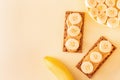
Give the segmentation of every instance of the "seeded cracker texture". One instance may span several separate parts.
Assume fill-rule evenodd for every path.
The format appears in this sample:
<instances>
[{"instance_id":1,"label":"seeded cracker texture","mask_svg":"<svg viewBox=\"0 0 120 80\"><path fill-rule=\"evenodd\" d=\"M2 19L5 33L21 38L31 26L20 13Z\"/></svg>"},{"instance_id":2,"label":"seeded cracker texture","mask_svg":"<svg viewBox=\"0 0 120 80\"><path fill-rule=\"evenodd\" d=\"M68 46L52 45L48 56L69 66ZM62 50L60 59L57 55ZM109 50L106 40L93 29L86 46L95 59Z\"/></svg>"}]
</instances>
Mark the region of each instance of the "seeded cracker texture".
<instances>
[{"instance_id":1,"label":"seeded cracker texture","mask_svg":"<svg viewBox=\"0 0 120 80\"><path fill-rule=\"evenodd\" d=\"M87 53L83 58L76 66L77 68L87 76L90 78L92 78L92 77L95 73L100 67L108 58L113 52L116 48L111 42L113 48L112 49L110 53L109 51L109 54L99 63L98 64L96 68L92 73L88 74L84 73L81 69L80 67L86 56L88 56L90 51L94 49L100 42L100 41L105 40L109 41L109 40L102 36L102 38L101 36L93 46ZM94 68L95 63L92 63L93 65ZM91 62L90 59L89 61Z\"/></svg>"},{"instance_id":2,"label":"seeded cracker texture","mask_svg":"<svg viewBox=\"0 0 120 80\"><path fill-rule=\"evenodd\" d=\"M74 52L78 53L82 53L83 40L83 36L84 26L84 19L85 13L84 12L72 11L66 11L65 16L64 29L64 33L63 46L63 52L69 52L76 53ZM73 13L79 13L81 15L82 19L82 26L81 23L77 25L80 27L81 31L81 38L79 40L77 39L78 40L80 44L79 43L79 48L75 51L68 51L66 47L65 46L66 40L68 39L67 30L68 28L66 22L69 15L70 14Z\"/></svg>"}]
</instances>

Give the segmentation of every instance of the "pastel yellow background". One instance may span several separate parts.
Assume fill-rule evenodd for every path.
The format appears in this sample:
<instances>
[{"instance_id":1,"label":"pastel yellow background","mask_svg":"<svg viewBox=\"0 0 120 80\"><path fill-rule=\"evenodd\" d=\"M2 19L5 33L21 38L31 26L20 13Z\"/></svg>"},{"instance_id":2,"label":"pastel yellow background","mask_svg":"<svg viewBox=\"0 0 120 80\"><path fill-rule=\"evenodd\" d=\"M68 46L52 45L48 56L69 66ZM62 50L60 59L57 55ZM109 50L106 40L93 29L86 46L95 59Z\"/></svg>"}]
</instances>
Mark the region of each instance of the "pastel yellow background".
<instances>
[{"instance_id":1,"label":"pastel yellow background","mask_svg":"<svg viewBox=\"0 0 120 80\"><path fill-rule=\"evenodd\" d=\"M120 25L119 27L115 29L111 29L105 26L101 25L100 25L92 20L88 14L86 12L85 19L85 25L84 38L83 53L67 54L63 52L62 51L63 36L65 11L81 11L85 12L86 10L85 9L84 0L0 0L0 80L57 80L57 79L47 68L44 64L43 60L44 56L49 55L57 58L63 62L71 71L75 78L75 80L90 80L74 66L81 60L86 53L94 43L100 36L105 36L109 39L116 45L117 49L101 67L96 73L92 79L93 80L120 80Z\"/></svg>"}]
</instances>

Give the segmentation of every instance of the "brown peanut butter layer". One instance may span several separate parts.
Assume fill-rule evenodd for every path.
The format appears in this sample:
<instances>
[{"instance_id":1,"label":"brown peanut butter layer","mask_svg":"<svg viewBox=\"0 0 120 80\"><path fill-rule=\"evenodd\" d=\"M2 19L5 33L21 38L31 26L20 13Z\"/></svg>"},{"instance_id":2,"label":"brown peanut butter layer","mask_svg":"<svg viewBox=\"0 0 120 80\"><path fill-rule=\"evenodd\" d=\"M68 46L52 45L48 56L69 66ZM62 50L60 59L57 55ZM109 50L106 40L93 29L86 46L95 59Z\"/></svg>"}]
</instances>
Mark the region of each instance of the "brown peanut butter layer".
<instances>
[{"instance_id":1,"label":"brown peanut butter layer","mask_svg":"<svg viewBox=\"0 0 120 80\"><path fill-rule=\"evenodd\" d=\"M84 23L84 12L71 11L67 11L65 15L65 19L64 30L64 34L63 47L63 51L66 52L82 52L83 38Z\"/></svg>"},{"instance_id":2,"label":"brown peanut butter layer","mask_svg":"<svg viewBox=\"0 0 120 80\"><path fill-rule=\"evenodd\" d=\"M99 40L98 38L98 40L93 46L87 53L83 58L77 65L76 67L81 71L87 76L90 78L91 78L100 67L107 59L113 52L116 48L109 40L102 36L102 38L101 36Z\"/></svg>"}]
</instances>

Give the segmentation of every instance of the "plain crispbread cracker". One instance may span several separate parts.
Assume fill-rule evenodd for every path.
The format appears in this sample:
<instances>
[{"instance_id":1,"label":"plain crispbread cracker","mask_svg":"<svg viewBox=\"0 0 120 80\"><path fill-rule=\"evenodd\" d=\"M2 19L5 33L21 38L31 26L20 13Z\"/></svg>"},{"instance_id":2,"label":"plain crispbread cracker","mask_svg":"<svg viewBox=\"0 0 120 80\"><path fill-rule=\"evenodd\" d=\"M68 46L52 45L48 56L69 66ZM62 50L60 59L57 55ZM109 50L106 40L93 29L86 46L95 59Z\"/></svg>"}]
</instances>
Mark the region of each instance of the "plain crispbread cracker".
<instances>
[{"instance_id":1,"label":"plain crispbread cracker","mask_svg":"<svg viewBox=\"0 0 120 80\"><path fill-rule=\"evenodd\" d=\"M83 30L84 30L84 12L78 12L78 11L66 11L66 13L65 13L65 23L64 23L64 39L63 39L63 52L72 52L72 51L69 51L66 49L65 44L67 39L69 39L67 34L67 29L68 29L67 24L66 24L67 19L70 13L71 14L71 13L79 13L81 16L82 17L82 26L81 23L77 24L78 26L81 27L81 33L82 35L80 35L81 36L80 40L77 39L79 41L80 44L79 47L77 51L75 51L75 52L82 52L82 45L83 45ZM75 39L76 39L76 38ZM74 51L73 52L74 52Z\"/></svg>"},{"instance_id":2,"label":"plain crispbread cracker","mask_svg":"<svg viewBox=\"0 0 120 80\"><path fill-rule=\"evenodd\" d=\"M97 63L97 66L96 65L96 63L94 63L89 60L93 65L93 67L97 67L95 68L93 72L89 74L84 73L81 69L80 67L86 56L88 56L90 51L94 49L96 47L97 47L100 42L100 41L105 40L109 40L107 39L106 38L102 36L101 38L100 36L100 38L93 46L83 58L77 65L76 67L80 70L86 75L90 78L91 78L100 67L107 59L113 52L116 48L112 43L111 43L113 47L113 50L112 48L111 52L104 54L103 55L104 59L101 59L103 60L99 63ZM105 57L104 58L104 56L105 56Z\"/></svg>"}]
</instances>

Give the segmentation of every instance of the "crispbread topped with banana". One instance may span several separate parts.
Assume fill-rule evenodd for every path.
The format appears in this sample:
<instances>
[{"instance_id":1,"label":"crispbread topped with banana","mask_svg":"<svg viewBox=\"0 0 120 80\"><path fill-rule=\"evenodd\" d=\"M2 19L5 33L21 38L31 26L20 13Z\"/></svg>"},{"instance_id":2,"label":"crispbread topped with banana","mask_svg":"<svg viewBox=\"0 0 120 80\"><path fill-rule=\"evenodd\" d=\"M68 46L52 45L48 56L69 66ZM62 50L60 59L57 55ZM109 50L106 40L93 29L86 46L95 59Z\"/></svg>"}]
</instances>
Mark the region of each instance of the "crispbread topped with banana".
<instances>
[{"instance_id":1,"label":"crispbread topped with banana","mask_svg":"<svg viewBox=\"0 0 120 80\"><path fill-rule=\"evenodd\" d=\"M104 62L113 52L116 48L109 40L104 37L100 37L100 38L88 52L84 57L77 65L76 67L80 70L86 75L90 78L91 78L94 74Z\"/></svg>"},{"instance_id":2,"label":"crispbread topped with banana","mask_svg":"<svg viewBox=\"0 0 120 80\"><path fill-rule=\"evenodd\" d=\"M111 28L115 28L119 26L120 24L120 0L85 0L85 4L88 10L89 15L96 21L101 24L104 24Z\"/></svg>"},{"instance_id":3,"label":"crispbread topped with banana","mask_svg":"<svg viewBox=\"0 0 120 80\"><path fill-rule=\"evenodd\" d=\"M82 52L82 48L83 34L84 19L84 13L83 12L71 11L67 11L65 15L65 21L64 32L64 36L63 51L66 52Z\"/></svg>"}]
</instances>

